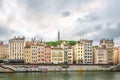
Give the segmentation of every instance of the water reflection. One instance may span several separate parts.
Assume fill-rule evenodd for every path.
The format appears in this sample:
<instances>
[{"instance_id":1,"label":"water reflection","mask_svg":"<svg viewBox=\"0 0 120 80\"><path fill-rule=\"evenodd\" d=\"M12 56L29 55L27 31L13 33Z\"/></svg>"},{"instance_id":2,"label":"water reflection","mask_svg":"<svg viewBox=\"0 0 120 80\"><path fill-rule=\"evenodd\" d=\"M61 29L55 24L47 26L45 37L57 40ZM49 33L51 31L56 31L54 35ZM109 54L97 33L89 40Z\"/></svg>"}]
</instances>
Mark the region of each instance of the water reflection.
<instances>
[{"instance_id":1,"label":"water reflection","mask_svg":"<svg viewBox=\"0 0 120 80\"><path fill-rule=\"evenodd\" d=\"M54 72L42 73L36 72L36 73L34 72L32 73L0 73L0 80L118 80L120 79L119 72Z\"/></svg>"}]
</instances>

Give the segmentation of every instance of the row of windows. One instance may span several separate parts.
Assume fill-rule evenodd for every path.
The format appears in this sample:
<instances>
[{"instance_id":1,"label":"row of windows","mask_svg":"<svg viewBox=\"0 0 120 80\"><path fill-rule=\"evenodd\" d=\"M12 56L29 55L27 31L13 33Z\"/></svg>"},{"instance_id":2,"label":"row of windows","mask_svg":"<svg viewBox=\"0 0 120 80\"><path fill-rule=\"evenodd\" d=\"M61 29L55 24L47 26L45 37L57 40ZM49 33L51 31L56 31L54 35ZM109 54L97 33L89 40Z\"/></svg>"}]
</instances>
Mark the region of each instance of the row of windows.
<instances>
[{"instance_id":1,"label":"row of windows","mask_svg":"<svg viewBox=\"0 0 120 80\"><path fill-rule=\"evenodd\" d=\"M10 56L24 56L24 54L10 54Z\"/></svg>"},{"instance_id":2,"label":"row of windows","mask_svg":"<svg viewBox=\"0 0 120 80\"><path fill-rule=\"evenodd\" d=\"M92 55L92 53L85 53L85 55Z\"/></svg>"},{"instance_id":3,"label":"row of windows","mask_svg":"<svg viewBox=\"0 0 120 80\"><path fill-rule=\"evenodd\" d=\"M37 57L32 57L32 59L37 59Z\"/></svg>"},{"instance_id":4,"label":"row of windows","mask_svg":"<svg viewBox=\"0 0 120 80\"><path fill-rule=\"evenodd\" d=\"M106 62L106 60L98 60L98 62Z\"/></svg>"},{"instance_id":5,"label":"row of windows","mask_svg":"<svg viewBox=\"0 0 120 80\"><path fill-rule=\"evenodd\" d=\"M62 54L62 52L53 52L53 54Z\"/></svg>"},{"instance_id":6,"label":"row of windows","mask_svg":"<svg viewBox=\"0 0 120 80\"><path fill-rule=\"evenodd\" d=\"M105 59L105 57L98 57L98 59ZM106 58L107 58L107 57L106 56Z\"/></svg>"},{"instance_id":7,"label":"row of windows","mask_svg":"<svg viewBox=\"0 0 120 80\"><path fill-rule=\"evenodd\" d=\"M92 56L85 56L85 58L92 58Z\"/></svg>"},{"instance_id":8,"label":"row of windows","mask_svg":"<svg viewBox=\"0 0 120 80\"><path fill-rule=\"evenodd\" d=\"M14 59L25 59L22 57L14 57Z\"/></svg>"},{"instance_id":9,"label":"row of windows","mask_svg":"<svg viewBox=\"0 0 120 80\"><path fill-rule=\"evenodd\" d=\"M44 61L44 59L38 59L38 61Z\"/></svg>"},{"instance_id":10,"label":"row of windows","mask_svg":"<svg viewBox=\"0 0 120 80\"><path fill-rule=\"evenodd\" d=\"M24 49L24 47L20 46L18 47L10 47L10 49Z\"/></svg>"},{"instance_id":11,"label":"row of windows","mask_svg":"<svg viewBox=\"0 0 120 80\"><path fill-rule=\"evenodd\" d=\"M10 44L10 46L19 46L17 45L21 46L25 46L24 45L23 43L18 43L16 44Z\"/></svg>"},{"instance_id":12,"label":"row of windows","mask_svg":"<svg viewBox=\"0 0 120 80\"><path fill-rule=\"evenodd\" d=\"M92 59L85 59L85 61L92 61Z\"/></svg>"},{"instance_id":13,"label":"row of windows","mask_svg":"<svg viewBox=\"0 0 120 80\"><path fill-rule=\"evenodd\" d=\"M52 55L52 57L63 57L63 55Z\"/></svg>"},{"instance_id":14,"label":"row of windows","mask_svg":"<svg viewBox=\"0 0 120 80\"><path fill-rule=\"evenodd\" d=\"M9 52L20 52L20 53L24 51L22 50L12 50Z\"/></svg>"},{"instance_id":15,"label":"row of windows","mask_svg":"<svg viewBox=\"0 0 120 80\"><path fill-rule=\"evenodd\" d=\"M34 46L33 46L30 48L38 48Z\"/></svg>"},{"instance_id":16,"label":"row of windows","mask_svg":"<svg viewBox=\"0 0 120 80\"><path fill-rule=\"evenodd\" d=\"M104 54L98 54L98 56L104 56Z\"/></svg>"},{"instance_id":17,"label":"row of windows","mask_svg":"<svg viewBox=\"0 0 120 80\"><path fill-rule=\"evenodd\" d=\"M63 61L63 59L61 59L53 58L52 61Z\"/></svg>"}]
</instances>

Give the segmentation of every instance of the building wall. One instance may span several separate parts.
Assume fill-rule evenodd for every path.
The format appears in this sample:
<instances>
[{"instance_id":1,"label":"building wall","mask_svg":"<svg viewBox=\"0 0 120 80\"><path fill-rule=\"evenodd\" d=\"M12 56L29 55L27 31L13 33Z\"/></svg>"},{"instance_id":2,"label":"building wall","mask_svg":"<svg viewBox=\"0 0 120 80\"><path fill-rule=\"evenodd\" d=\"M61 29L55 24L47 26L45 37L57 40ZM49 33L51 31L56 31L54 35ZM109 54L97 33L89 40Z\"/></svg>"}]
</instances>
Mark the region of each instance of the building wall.
<instances>
[{"instance_id":1,"label":"building wall","mask_svg":"<svg viewBox=\"0 0 120 80\"><path fill-rule=\"evenodd\" d=\"M25 38L23 36L22 38L18 37L19 38L14 37L14 38L9 40L9 59L24 59L24 50L25 42Z\"/></svg>"},{"instance_id":2,"label":"building wall","mask_svg":"<svg viewBox=\"0 0 120 80\"><path fill-rule=\"evenodd\" d=\"M115 47L117 48L114 48L114 64L118 64L119 51L119 48Z\"/></svg>"},{"instance_id":3,"label":"building wall","mask_svg":"<svg viewBox=\"0 0 120 80\"><path fill-rule=\"evenodd\" d=\"M4 60L8 59L8 46L3 44L4 43L0 41L0 60Z\"/></svg>"},{"instance_id":4,"label":"building wall","mask_svg":"<svg viewBox=\"0 0 120 80\"><path fill-rule=\"evenodd\" d=\"M74 54L74 59L76 64L83 64L84 56L84 44L79 42L75 45L74 51L75 55Z\"/></svg>"},{"instance_id":5,"label":"building wall","mask_svg":"<svg viewBox=\"0 0 120 80\"><path fill-rule=\"evenodd\" d=\"M107 50L107 60L108 64L113 64L114 62L113 58L114 54L113 52L114 44L113 40L107 39L101 39L100 42L100 44L102 48L106 48Z\"/></svg>"},{"instance_id":6,"label":"building wall","mask_svg":"<svg viewBox=\"0 0 120 80\"><path fill-rule=\"evenodd\" d=\"M52 48L51 51L51 62L55 64L59 64L64 63L64 49L60 48Z\"/></svg>"},{"instance_id":7,"label":"building wall","mask_svg":"<svg viewBox=\"0 0 120 80\"><path fill-rule=\"evenodd\" d=\"M83 40L85 48L84 46L85 51L84 49L84 54L85 58L84 59L84 64L93 64L93 54L92 50L93 42L92 40Z\"/></svg>"},{"instance_id":8,"label":"building wall","mask_svg":"<svg viewBox=\"0 0 120 80\"><path fill-rule=\"evenodd\" d=\"M68 64L68 48L69 46L67 42L65 40L62 44L61 42L61 48L64 49L64 64Z\"/></svg>"},{"instance_id":9,"label":"building wall","mask_svg":"<svg viewBox=\"0 0 120 80\"><path fill-rule=\"evenodd\" d=\"M76 44L74 49L75 51L74 50L75 56L74 54L75 62L78 64L93 64L93 58L92 47L93 41L91 40L82 40L80 41Z\"/></svg>"},{"instance_id":10,"label":"building wall","mask_svg":"<svg viewBox=\"0 0 120 80\"><path fill-rule=\"evenodd\" d=\"M68 64L73 64L73 48L71 47L72 48L68 48L67 51L67 58Z\"/></svg>"},{"instance_id":11,"label":"building wall","mask_svg":"<svg viewBox=\"0 0 120 80\"><path fill-rule=\"evenodd\" d=\"M42 63L40 64L45 63L45 46L43 45L39 45L38 48L38 63Z\"/></svg>"},{"instance_id":12,"label":"building wall","mask_svg":"<svg viewBox=\"0 0 120 80\"><path fill-rule=\"evenodd\" d=\"M107 64L107 50L106 49L98 48L96 50L95 48L94 61L95 63L93 64Z\"/></svg>"},{"instance_id":13,"label":"building wall","mask_svg":"<svg viewBox=\"0 0 120 80\"><path fill-rule=\"evenodd\" d=\"M120 64L120 47L118 47L119 52L118 55L118 64Z\"/></svg>"},{"instance_id":14,"label":"building wall","mask_svg":"<svg viewBox=\"0 0 120 80\"><path fill-rule=\"evenodd\" d=\"M32 63L35 63L33 64L38 63L38 46L36 45L31 45L31 59Z\"/></svg>"},{"instance_id":15,"label":"building wall","mask_svg":"<svg viewBox=\"0 0 120 80\"><path fill-rule=\"evenodd\" d=\"M51 63L51 48L46 46L45 49L45 63L49 63L47 64Z\"/></svg>"},{"instance_id":16,"label":"building wall","mask_svg":"<svg viewBox=\"0 0 120 80\"><path fill-rule=\"evenodd\" d=\"M26 47L24 53L25 51L24 55L25 53L25 62L28 63L32 63L31 58L31 48L30 47Z\"/></svg>"}]
</instances>

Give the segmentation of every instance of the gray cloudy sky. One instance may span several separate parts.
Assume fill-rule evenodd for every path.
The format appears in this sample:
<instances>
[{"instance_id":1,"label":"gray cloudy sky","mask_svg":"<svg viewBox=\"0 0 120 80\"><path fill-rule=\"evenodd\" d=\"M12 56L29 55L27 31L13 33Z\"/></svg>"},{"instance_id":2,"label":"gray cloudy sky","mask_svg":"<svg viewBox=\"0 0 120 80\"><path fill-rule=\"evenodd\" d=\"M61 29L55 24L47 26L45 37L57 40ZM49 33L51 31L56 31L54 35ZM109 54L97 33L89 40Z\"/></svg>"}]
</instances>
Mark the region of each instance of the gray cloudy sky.
<instances>
[{"instance_id":1,"label":"gray cloudy sky","mask_svg":"<svg viewBox=\"0 0 120 80\"><path fill-rule=\"evenodd\" d=\"M6 41L14 36L24 36L28 39L30 39L33 37L35 37L39 39L42 38L45 40L49 41L53 40L57 40L57 33L58 29L60 30L61 34L61 39L66 40L78 40L81 38L89 39L93 39L95 43L98 43L101 38L106 38L111 39L112 37L115 41L115 45L120 45L120 0L0 0L0 40L5 41Z\"/></svg>"}]
</instances>

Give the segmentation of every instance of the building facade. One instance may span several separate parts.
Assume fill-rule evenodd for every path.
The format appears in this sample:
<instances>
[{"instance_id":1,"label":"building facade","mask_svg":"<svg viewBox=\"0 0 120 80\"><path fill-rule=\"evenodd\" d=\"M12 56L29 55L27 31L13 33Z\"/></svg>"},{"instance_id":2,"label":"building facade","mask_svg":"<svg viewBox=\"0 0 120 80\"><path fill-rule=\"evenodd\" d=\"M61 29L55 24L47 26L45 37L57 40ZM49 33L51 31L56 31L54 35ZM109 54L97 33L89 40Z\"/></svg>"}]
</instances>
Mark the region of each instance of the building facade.
<instances>
[{"instance_id":1,"label":"building facade","mask_svg":"<svg viewBox=\"0 0 120 80\"><path fill-rule=\"evenodd\" d=\"M107 64L107 50L102 48L97 48L93 51L95 51L94 56L94 64Z\"/></svg>"},{"instance_id":2,"label":"building facade","mask_svg":"<svg viewBox=\"0 0 120 80\"><path fill-rule=\"evenodd\" d=\"M100 43L101 48L103 48L107 49L107 63L109 64L113 64L114 62L113 58L114 54L113 51L114 47L114 43L113 40L107 39L102 39L101 38Z\"/></svg>"},{"instance_id":3,"label":"building facade","mask_svg":"<svg viewBox=\"0 0 120 80\"><path fill-rule=\"evenodd\" d=\"M116 47L114 49L114 59L113 57L114 61L114 64L118 64L119 53L119 49L120 48Z\"/></svg>"},{"instance_id":4,"label":"building facade","mask_svg":"<svg viewBox=\"0 0 120 80\"><path fill-rule=\"evenodd\" d=\"M38 45L38 63L43 64L45 63L45 46L43 45Z\"/></svg>"},{"instance_id":5,"label":"building facade","mask_svg":"<svg viewBox=\"0 0 120 80\"><path fill-rule=\"evenodd\" d=\"M72 50L75 50L71 47L68 47L67 52L67 63L69 64L73 64L73 57L74 51Z\"/></svg>"},{"instance_id":6,"label":"building facade","mask_svg":"<svg viewBox=\"0 0 120 80\"><path fill-rule=\"evenodd\" d=\"M51 64L51 47L47 46L45 46L45 63L47 64Z\"/></svg>"},{"instance_id":7,"label":"building facade","mask_svg":"<svg viewBox=\"0 0 120 80\"><path fill-rule=\"evenodd\" d=\"M0 41L0 60L4 60L8 59L8 45L4 45L2 41Z\"/></svg>"},{"instance_id":8,"label":"building facade","mask_svg":"<svg viewBox=\"0 0 120 80\"><path fill-rule=\"evenodd\" d=\"M26 45L28 46L25 46L24 54L25 56L25 62L28 63L32 63L32 62L31 58L32 60L31 55L31 50L30 46Z\"/></svg>"},{"instance_id":9,"label":"building facade","mask_svg":"<svg viewBox=\"0 0 120 80\"><path fill-rule=\"evenodd\" d=\"M21 37L17 37L17 39L15 36L14 38L9 40L9 49L8 47L9 51L9 59L13 59L16 60L17 59L24 60L24 53L25 41L25 37L19 38Z\"/></svg>"},{"instance_id":10,"label":"building facade","mask_svg":"<svg viewBox=\"0 0 120 80\"><path fill-rule=\"evenodd\" d=\"M118 47L118 52L119 50L118 57L118 64L120 64L120 47Z\"/></svg>"},{"instance_id":11,"label":"building facade","mask_svg":"<svg viewBox=\"0 0 120 80\"><path fill-rule=\"evenodd\" d=\"M93 56L92 49L93 41L91 40L80 40L82 41L78 41L75 46L74 49L74 54L75 52L74 56L74 59L76 64L93 64Z\"/></svg>"},{"instance_id":12,"label":"building facade","mask_svg":"<svg viewBox=\"0 0 120 80\"><path fill-rule=\"evenodd\" d=\"M56 64L63 64L64 62L64 49L60 48L51 48L51 63Z\"/></svg>"}]
</instances>

